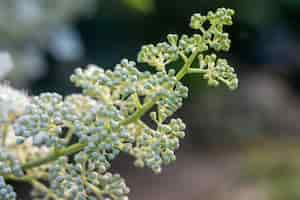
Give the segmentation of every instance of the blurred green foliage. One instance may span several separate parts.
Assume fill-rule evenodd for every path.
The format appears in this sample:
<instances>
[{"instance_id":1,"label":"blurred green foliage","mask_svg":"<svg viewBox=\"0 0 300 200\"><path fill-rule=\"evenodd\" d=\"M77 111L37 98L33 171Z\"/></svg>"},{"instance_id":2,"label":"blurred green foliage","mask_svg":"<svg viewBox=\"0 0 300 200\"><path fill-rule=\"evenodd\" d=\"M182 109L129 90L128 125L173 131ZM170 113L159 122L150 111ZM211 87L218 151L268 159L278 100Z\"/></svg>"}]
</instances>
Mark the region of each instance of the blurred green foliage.
<instances>
[{"instance_id":1,"label":"blurred green foliage","mask_svg":"<svg viewBox=\"0 0 300 200\"><path fill-rule=\"evenodd\" d=\"M266 143L256 146L249 151L247 156L244 157L244 172L246 175L247 179L249 179L257 185L257 187L265 189L269 195L270 200L300 200L300 162L299 158L300 148L298 143L292 142L281 142L283 141L275 143Z\"/></svg>"},{"instance_id":2,"label":"blurred green foliage","mask_svg":"<svg viewBox=\"0 0 300 200\"><path fill-rule=\"evenodd\" d=\"M154 11L155 7L154 0L123 0L126 6L127 4L128 8L133 9L141 13L148 14Z\"/></svg>"}]
</instances>

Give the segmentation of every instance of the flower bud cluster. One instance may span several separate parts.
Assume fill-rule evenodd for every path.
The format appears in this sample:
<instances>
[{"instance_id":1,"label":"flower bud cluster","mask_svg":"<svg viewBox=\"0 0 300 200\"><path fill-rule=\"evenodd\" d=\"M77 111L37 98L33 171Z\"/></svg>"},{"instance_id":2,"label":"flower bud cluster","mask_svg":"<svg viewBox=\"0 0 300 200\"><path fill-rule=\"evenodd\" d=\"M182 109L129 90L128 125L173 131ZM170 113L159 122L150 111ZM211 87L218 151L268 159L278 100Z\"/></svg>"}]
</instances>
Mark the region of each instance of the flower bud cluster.
<instances>
[{"instance_id":1,"label":"flower bud cluster","mask_svg":"<svg viewBox=\"0 0 300 200\"><path fill-rule=\"evenodd\" d=\"M182 35L179 40L179 36L177 34L168 34L167 39L168 43L166 42L159 43L155 45L151 44L142 46L142 47L138 55L138 62L142 63L146 63L151 66L156 68L157 71L165 71L166 65L177 60L180 56L184 55L188 55L195 51L199 52L203 52L208 50L208 41L205 40L204 36L198 34L194 34L194 35L190 37L186 35Z\"/></svg>"},{"instance_id":2,"label":"flower bud cluster","mask_svg":"<svg viewBox=\"0 0 300 200\"><path fill-rule=\"evenodd\" d=\"M84 185L77 171L74 167L74 166L67 163L68 161L66 157L62 157L54 163L53 164L49 170L49 177L51 189L56 193L58 197L66 199L85 199L85 196L87 196Z\"/></svg>"},{"instance_id":3,"label":"flower bud cluster","mask_svg":"<svg viewBox=\"0 0 300 200\"><path fill-rule=\"evenodd\" d=\"M176 85L176 84L180 84L177 80L175 76L175 71L170 69L168 73L167 73L163 71L156 72L155 74L152 74L150 78L146 80L146 81L143 86L143 92L140 96L145 96L145 102L149 100L149 101L153 101L159 99L158 97L164 98L163 97L164 95L169 96L174 92L173 90ZM165 94L168 93L170 94Z\"/></svg>"},{"instance_id":4,"label":"flower bud cluster","mask_svg":"<svg viewBox=\"0 0 300 200\"><path fill-rule=\"evenodd\" d=\"M101 104L102 106L102 103L88 96L85 96L81 94L73 94L66 96L64 102L64 108L68 110L70 115L73 115L74 119L74 124L76 124L80 121L85 121L83 122L90 121L88 120L92 117L88 114L91 114L92 109L96 107Z\"/></svg>"},{"instance_id":5,"label":"flower bud cluster","mask_svg":"<svg viewBox=\"0 0 300 200\"><path fill-rule=\"evenodd\" d=\"M161 42L163 43L159 43L155 46L151 44L149 45L144 45L139 52L137 60L141 63L146 63L151 66L156 68L157 71L164 71L167 64L174 61L178 59L177 48L174 46L172 46L165 42Z\"/></svg>"},{"instance_id":6,"label":"flower bud cluster","mask_svg":"<svg viewBox=\"0 0 300 200\"><path fill-rule=\"evenodd\" d=\"M24 163L29 162L34 158L38 158L46 155L51 151L45 146L40 147L34 146L33 147L32 140L33 139L28 139L27 141L22 144L18 145L14 145L16 144L16 140L15 139L13 144L12 141L10 144L7 142L6 150L12 154L20 163ZM36 177L42 177L45 173L49 167L50 164L45 164L31 169L26 171L26 175L33 175ZM11 138L9 137L15 138L13 134L11 133L6 137Z\"/></svg>"},{"instance_id":7,"label":"flower bud cluster","mask_svg":"<svg viewBox=\"0 0 300 200\"><path fill-rule=\"evenodd\" d=\"M78 138L80 143L87 143L87 145L84 149L84 152L90 156L90 159L94 160L94 162L98 162L103 163L105 167L109 164L106 158L110 161L116 157L119 153L118 148L123 141L134 141L128 133L124 134L126 131L124 127L120 127L120 122L122 118L119 110L117 110L113 105L109 105L101 104L99 101L97 104L89 108L85 107L84 109L79 111L84 115L79 121L75 121L74 128L75 134ZM77 104L79 109L83 107L84 105ZM65 100L70 102L71 98ZM83 101L81 103L83 104L87 101ZM83 99L87 99L90 97L82 98ZM82 112L85 110L87 112Z\"/></svg>"},{"instance_id":8,"label":"flower bud cluster","mask_svg":"<svg viewBox=\"0 0 300 200\"><path fill-rule=\"evenodd\" d=\"M135 66L135 62L129 61L127 59L123 59L120 64L116 65L115 69L113 71L109 70L105 71L101 68L97 66L93 65L88 66L86 70L79 69L75 70L75 73L71 76L71 80L77 87L81 87L85 95L89 96L101 101L105 104L115 104L121 99L123 100L127 98L132 94L138 90L140 86L140 82L145 79L150 77L150 72L144 73L140 72Z\"/></svg>"},{"instance_id":9,"label":"flower bud cluster","mask_svg":"<svg viewBox=\"0 0 300 200\"><path fill-rule=\"evenodd\" d=\"M170 104L169 108L175 108L170 110L171 114L177 108L181 106L182 98L187 97L187 88L180 83L176 79L174 70L169 70L169 72L162 71L152 74L148 71L142 72L135 68L135 63L126 59L122 59L121 64L116 65L113 71L108 70L106 71L94 65L89 67L85 70L78 69L71 78L75 85L83 88L83 92L87 95L97 99L105 99L104 103L112 104L119 108L122 113L118 113L125 118L131 115L138 107L135 100L140 100L143 96L144 102L153 101L157 101L157 99L169 99L169 101L160 102L161 105L165 105ZM137 99L133 100L135 96Z\"/></svg>"},{"instance_id":10,"label":"flower bud cluster","mask_svg":"<svg viewBox=\"0 0 300 200\"><path fill-rule=\"evenodd\" d=\"M100 199L104 198L116 200L128 200L127 194L130 192L124 181L118 174L114 175L108 172L104 172L98 168L90 161L86 157L82 156L81 158L76 158L76 163L72 164L68 162L67 158L63 157L56 161L49 171L49 178L52 190L60 197L67 200L80 199L80 200L91 199Z\"/></svg>"},{"instance_id":11,"label":"flower bud cluster","mask_svg":"<svg viewBox=\"0 0 300 200\"><path fill-rule=\"evenodd\" d=\"M28 105L29 101L29 100L28 96L24 93L13 88L7 85L4 85L0 84L0 125L4 123L9 123L13 122L16 118L24 112L26 105Z\"/></svg>"},{"instance_id":12,"label":"flower bud cluster","mask_svg":"<svg viewBox=\"0 0 300 200\"><path fill-rule=\"evenodd\" d=\"M24 174L22 170L21 166L19 162L20 161L16 159L15 156L14 156L3 149L0 149L0 174L3 175L7 175L12 174L16 176L21 176Z\"/></svg>"},{"instance_id":13,"label":"flower bud cluster","mask_svg":"<svg viewBox=\"0 0 300 200\"><path fill-rule=\"evenodd\" d=\"M207 41L206 42L204 36L198 34L194 34L190 37L184 34L185 35L182 35L180 39L178 44L178 48L181 52L185 54L189 54L195 52L195 51L199 52L203 52L208 50L208 46Z\"/></svg>"},{"instance_id":14,"label":"flower bud cluster","mask_svg":"<svg viewBox=\"0 0 300 200\"><path fill-rule=\"evenodd\" d=\"M226 59L217 59L216 54L211 54L213 55L206 55L204 59L202 56L199 56L199 64L200 68L203 72L204 76L203 74L204 79L208 80L208 84L211 86L215 87L219 85L219 82L223 82L224 84L228 86L229 89L233 90L237 88L238 86L238 79L234 69L228 63Z\"/></svg>"},{"instance_id":15,"label":"flower bud cluster","mask_svg":"<svg viewBox=\"0 0 300 200\"><path fill-rule=\"evenodd\" d=\"M182 104L182 99L187 97L188 89L176 80L174 69L168 72L162 71L152 74L148 72L140 72L135 67L135 63L124 59L117 65L113 71L105 71L95 66L91 66L84 70L77 70L71 79L76 85L84 88L84 93L96 99L106 99L106 103L99 103L92 107L90 111L84 111L85 115L84 119L88 118L90 120L81 120L75 123L75 132L82 142L88 143L84 151L89 158L102 164L101 168L106 169L109 167L108 163L121 151L127 152L137 158L136 162L151 168L157 172L161 171L161 165L166 164L175 159L174 152L179 146L179 137L173 135L180 131L183 138L181 120L172 120L171 124L167 125L172 133L166 132L162 129L153 130L146 127L137 127L133 130L125 126L119 128L119 123L133 112L138 109L132 97L136 94L139 102L140 97L144 97L144 102L152 101L157 102L158 108L157 116L155 121L162 122L176 111ZM100 93L102 89L106 89L102 94L105 98L101 98ZM175 126L175 122L179 124L180 130ZM110 95L107 97L105 91ZM135 133L138 129L140 133ZM77 108L82 106L76 105Z\"/></svg>"},{"instance_id":16,"label":"flower bud cluster","mask_svg":"<svg viewBox=\"0 0 300 200\"><path fill-rule=\"evenodd\" d=\"M138 62L145 63L155 67L159 71L165 71L166 65L176 60L181 57L185 63L191 54L196 54L200 60L200 62L204 62L206 65L214 59L215 54L211 55L203 55L210 50L215 51L228 51L231 43L228 33L224 32L224 26L232 25L232 16L234 15L234 11L230 9L221 8L214 12L210 12L205 16L198 14L194 14L191 18L190 26L192 29L199 30L201 34L194 34L191 36L185 35L179 36L175 34L168 34L167 39L168 43L166 42L159 43L156 45L149 44L142 47L138 55ZM236 75L232 67L230 67L225 59L217 59L214 69L215 70L208 70L205 73L204 78L208 80L209 85L214 86L218 86L219 81L223 82L231 89L235 89L238 84ZM207 23L208 27L205 27Z\"/></svg>"},{"instance_id":17,"label":"flower bud cluster","mask_svg":"<svg viewBox=\"0 0 300 200\"><path fill-rule=\"evenodd\" d=\"M15 125L15 135L19 137L18 142L22 143L22 139L32 137L33 145L40 146L45 145L49 147L52 146L60 147L65 144L65 140L61 136L63 132L62 129L65 121L74 121L75 116L70 114L68 109L64 105L62 96L58 94L54 93L44 93L39 96L33 98L30 104L26 109L24 113L17 121Z\"/></svg>"},{"instance_id":18,"label":"flower bud cluster","mask_svg":"<svg viewBox=\"0 0 300 200\"><path fill-rule=\"evenodd\" d=\"M157 103L158 109L157 115L155 121L157 120L162 122L168 117L172 115L176 110L182 106L183 99L188 97L188 88L183 85L182 83L177 81L174 75L175 74L174 70L169 70L168 74L164 72L158 72L152 75L152 80L149 80L146 86L145 91L146 97L145 95L144 101L146 102L153 101Z\"/></svg>"},{"instance_id":19,"label":"flower bud cluster","mask_svg":"<svg viewBox=\"0 0 300 200\"><path fill-rule=\"evenodd\" d=\"M7 184L6 183L3 177L0 176L0 199L3 200L16 200L16 194L13 189L12 186L11 186Z\"/></svg>"},{"instance_id":20,"label":"flower bud cluster","mask_svg":"<svg viewBox=\"0 0 300 200\"><path fill-rule=\"evenodd\" d=\"M160 173L162 169L162 165L168 164L176 159L174 151L179 148L179 139L185 136L184 130L186 125L179 119L172 119L169 124L158 124L157 130L154 130L142 123L139 124L132 127L132 131L133 131L138 135L135 142L135 145L131 148L129 153L136 159L134 164L138 167L143 167L145 166L150 168L156 173Z\"/></svg>"},{"instance_id":21,"label":"flower bud cluster","mask_svg":"<svg viewBox=\"0 0 300 200\"><path fill-rule=\"evenodd\" d=\"M203 16L200 14L194 14L191 18L190 27L197 30L200 30L204 39L203 42L207 43L210 47L217 51L228 51L230 47L230 41L228 33L224 33L222 28L226 25L232 25L232 16L234 15L234 11L231 9L220 8L215 12L208 12L207 16ZM207 21L209 24L209 28L205 29L204 25Z\"/></svg>"},{"instance_id":22,"label":"flower bud cluster","mask_svg":"<svg viewBox=\"0 0 300 200\"><path fill-rule=\"evenodd\" d=\"M181 107L183 103L183 99L188 97L188 88L179 82L177 82L175 86L173 91L170 91L170 90L165 93L164 94L164 98L161 98L157 103L158 107L157 112L157 114L150 116L154 121L162 122L168 117L172 115Z\"/></svg>"},{"instance_id":23,"label":"flower bud cluster","mask_svg":"<svg viewBox=\"0 0 300 200\"><path fill-rule=\"evenodd\" d=\"M23 174L20 164L30 160L35 157L38 157L48 152L48 150L44 148L37 148L32 145L32 140L28 140L28 141L21 145L16 145L17 138L15 135L13 128L13 124L17 118L21 116L25 111L30 102L30 98L23 92L15 89L7 85L0 85L0 118L1 138L0 163L0 174L12 174L16 176L22 176ZM26 172L26 174L33 173L37 175L41 172L40 167ZM42 168L46 168L46 165L41 167Z\"/></svg>"},{"instance_id":24,"label":"flower bud cluster","mask_svg":"<svg viewBox=\"0 0 300 200\"><path fill-rule=\"evenodd\" d=\"M86 143L87 145L83 150L83 151L76 155L75 160L78 156L79 161L81 156L87 156L89 160L93 161L94 165L97 165L99 169L102 169L102 171L106 171L110 166L110 161L114 159L121 151L125 151L132 142L134 142L134 137L127 131L126 127L120 127L120 122L123 118L121 117L122 115L116 107L112 105L107 105L93 99L87 96L77 95L72 95L65 98L65 103L74 107L71 109L76 109L77 114L80 120L76 120L74 124L74 132L78 139L80 143Z\"/></svg>"}]
</instances>

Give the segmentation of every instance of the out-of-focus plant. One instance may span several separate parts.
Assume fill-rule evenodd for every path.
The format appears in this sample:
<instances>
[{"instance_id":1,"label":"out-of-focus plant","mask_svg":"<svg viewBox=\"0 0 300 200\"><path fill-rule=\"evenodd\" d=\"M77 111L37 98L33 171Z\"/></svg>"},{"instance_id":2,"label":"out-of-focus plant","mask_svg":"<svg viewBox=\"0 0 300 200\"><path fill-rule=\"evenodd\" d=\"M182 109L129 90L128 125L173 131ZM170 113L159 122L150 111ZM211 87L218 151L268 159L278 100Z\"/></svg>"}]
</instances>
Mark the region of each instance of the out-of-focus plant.
<instances>
[{"instance_id":1,"label":"out-of-focus plant","mask_svg":"<svg viewBox=\"0 0 300 200\"><path fill-rule=\"evenodd\" d=\"M298 157L299 150L299 146L297 143L286 140L287 141L273 142L266 142L262 145L258 146L253 146L248 152L246 156L244 156L245 162L243 162L243 171L246 179L256 184L259 187L264 189L267 193L268 199L273 200L283 200L281 199L295 200L299 199L300 195L299 187L300 181L299 182L300 173L299 175L300 163Z\"/></svg>"},{"instance_id":2,"label":"out-of-focus plant","mask_svg":"<svg viewBox=\"0 0 300 200\"><path fill-rule=\"evenodd\" d=\"M138 167L148 167L156 173L160 173L163 167L176 159L174 151L179 148L179 140L185 136L185 125L180 118L172 118L173 113L177 111L183 104L183 99L188 97L188 88L180 82L188 74L197 74L205 79L210 86L217 86L222 82L230 89L236 89L238 85L238 80L233 68L228 65L226 59L218 58L215 53L221 51L228 51L230 46L229 35L223 31L224 26L231 25L232 21L233 10L221 8L214 12L210 12L206 15L196 14L192 15L190 27L198 32L191 36L171 34L167 35L167 41L143 46L138 54L138 62L147 64L152 67L154 72L138 70L135 62L124 59L111 70L105 70L92 64L85 69L78 68L70 79L77 86L83 89L82 94L72 94L64 98L56 93L43 93L38 96L30 97L7 86L2 86L4 90L3 101L3 118L1 122L1 136L2 142L0 154L0 199L8 200L16 199L16 195L8 181L27 182L33 186L32 199L75 199L79 200L88 199L103 199L124 200L128 199L129 189L119 174L113 174L109 172L111 161L122 152L135 157L134 165ZM174 61L182 61L182 67L177 71L169 67ZM143 118L148 115L155 125L148 125ZM10 141L15 139L16 143ZM207 23L208 27L203 25Z\"/></svg>"},{"instance_id":3,"label":"out-of-focus plant","mask_svg":"<svg viewBox=\"0 0 300 200\"><path fill-rule=\"evenodd\" d=\"M8 52L0 52L0 63L1 61L0 69L1 67L0 74L0 80L4 79L5 76L12 70L14 66L11 56Z\"/></svg>"},{"instance_id":4,"label":"out-of-focus plant","mask_svg":"<svg viewBox=\"0 0 300 200\"><path fill-rule=\"evenodd\" d=\"M142 13L147 14L148 14L154 11L155 7L155 3L154 0L123 0L124 3L130 8Z\"/></svg>"},{"instance_id":5,"label":"out-of-focus plant","mask_svg":"<svg viewBox=\"0 0 300 200\"><path fill-rule=\"evenodd\" d=\"M72 0L0 0L0 30L1 36L0 38L1 48L11 53L15 63L15 67L10 74L11 78L21 82L40 77L46 71L46 65L44 60L42 50L49 50L59 61L68 61L76 59L82 55L83 51L81 44L80 37L73 28L71 24L73 20L82 15L88 15L95 6L96 0L76 0L76 3Z\"/></svg>"}]
</instances>

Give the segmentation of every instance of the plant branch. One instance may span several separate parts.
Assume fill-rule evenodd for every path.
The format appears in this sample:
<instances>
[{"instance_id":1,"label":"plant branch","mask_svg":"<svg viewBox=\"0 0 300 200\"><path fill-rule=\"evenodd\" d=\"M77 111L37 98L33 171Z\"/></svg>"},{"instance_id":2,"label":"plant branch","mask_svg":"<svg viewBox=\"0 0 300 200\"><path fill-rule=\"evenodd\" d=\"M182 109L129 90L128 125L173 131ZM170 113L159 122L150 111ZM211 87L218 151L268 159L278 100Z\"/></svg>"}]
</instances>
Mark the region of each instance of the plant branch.
<instances>
[{"instance_id":1,"label":"plant branch","mask_svg":"<svg viewBox=\"0 0 300 200\"><path fill-rule=\"evenodd\" d=\"M30 162L23 164L22 167L23 170L27 170L36 167L50 162L55 160L61 156L66 156L80 151L88 145L85 143L76 143L65 148L56 150L52 152L46 156ZM127 118L123 121L120 124L124 126L137 121L138 120L147 112L154 106L159 97L156 97L158 98L152 101L149 101L144 104L135 112L131 116ZM194 51L187 60L184 65L181 69L176 75L177 82L178 81L179 81L188 73L190 73L190 68L192 64L198 53L198 51Z\"/></svg>"},{"instance_id":2,"label":"plant branch","mask_svg":"<svg viewBox=\"0 0 300 200\"><path fill-rule=\"evenodd\" d=\"M46 156L32 161L24 164L23 163L22 168L23 170L27 170L50 162L57 159L58 157L66 155L70 155L79 151L83 149L87 144L85 143L77 143L61 149L56 149L56 150L50 153Z\"/></svg>"}]
</instances>

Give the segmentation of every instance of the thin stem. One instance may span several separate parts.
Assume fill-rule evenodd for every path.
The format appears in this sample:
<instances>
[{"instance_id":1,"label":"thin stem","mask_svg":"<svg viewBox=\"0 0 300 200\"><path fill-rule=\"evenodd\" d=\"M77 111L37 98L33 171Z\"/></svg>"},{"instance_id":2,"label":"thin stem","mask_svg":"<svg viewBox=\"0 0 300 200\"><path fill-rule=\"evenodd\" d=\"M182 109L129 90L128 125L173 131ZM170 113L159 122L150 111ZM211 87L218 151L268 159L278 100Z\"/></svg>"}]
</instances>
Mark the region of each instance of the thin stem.
<instances>
[{"instance_id":1,"label":"thin stem","mask_svg":"<svg viewBox=\"0 0 300 200\"><path fill-rule=\"evenodd\" d=\"M139 109L143 106L142 105L140 101L137 93L134 93L132 96L134 102L137 108Z\"/></svg>"},{"instance_id":2,"label":"thin stem","mask_svg":"<svg viewBox=\"0 0 300 200\"><path fill-rule=\"evenodd\" d=\"M129 117L123 121L122 120L121 125L127 125L138 120L139 119L148 111L153 107L156 102L156 101L158 98L158 96L155 100L149 101L144 104L143 105L140 109L139 109L133 114Z\"/></svg>"},{"instance_id":3,"label":"thin stem","mask_svg":"<svg viewBox=\"0 0 300 200\"><path fill-rule=\"evenodd\" d=\"M188 59L186 55L181 51L180 50L179 54L181 58L182 58L185 63L186 63Z\"/></svg>"},{"instance_id":4,"label":"thin stem","mask_svg":"<svg viewBox=\"0 0 300 200\"><path fill-rule=\"evenodd\" d=\"M176 75L176 79L179 81L187 74L190 68L199 52L198 51L194 51L190 56L187 61L182 68Z\"/></svg>"},{"instance_id":5,"label":"thin stem","mask_svg":"<svg viewBox=\"0 0 300 200\"><path fill-rule=\"evenodd\" d=\"M22 169L25 170L39 166L43 164L45 164L57 159L58 157L66 155L70 155L79 151L83 149L87 144L85 143L77 143L72 145L71 145L66 148L58 149L50 153L45 157L26 163L22 165Z\"/></svg>"},{"instance_id":6,"label":"thin stem","mask_svg":"<svg viewBox=\"0 0 300 200\"><path fill-rule=\"evenodd\" d=\"M97 197L99 199L103 199L103 192L98 188L95 186L89 183L88 181L84 180L84 184L93 191L93 192Z\"/></svg>"},{"instance_id":7,"label":"thin stem","mask_svg":"<svg viewBox=\"0 0 300 200\"><path fill-rule=\"evenodd\" d=\"M42 192L45 192L47 195L48 196L56 200L62 200L61 198L57 197L57 195L47 188L45 185L38 181L33 179L32 181L31 179L31 183L34 187Z\"/></svg>"},{"instance_id":8,"label":"thin stem","mask_svg":"<svg viewBox=\"0 0 300 200\"><path fill-rule=\"evenodd\" d=\"M74 127L72 126L71 125L66 135L65 139L68 144L71 140L74 132Z\"/></svg>"},{"instance_id":9,"label":"thin stem","mask_svg":"<svg viewBox=\"0 0 300 200\"><path fill-rule=\"evenodd\" d=\"M188 70L188 74L199 74L207 72L207 70L198 68L191 68Z\"/></svg>"},{"instance_id":10,"label":"thin stem","mask_svg":"<svg viewBox=\"0 0 300 200\"><path fill-rule=\"evenodd\" d=\"M2 146L5 146L8 132L9 131L9 127L8 124L5 123L2 127L2 141L1 142Z\"/></svg>"}]
</instances>

